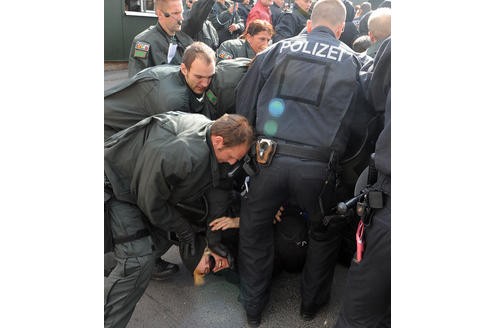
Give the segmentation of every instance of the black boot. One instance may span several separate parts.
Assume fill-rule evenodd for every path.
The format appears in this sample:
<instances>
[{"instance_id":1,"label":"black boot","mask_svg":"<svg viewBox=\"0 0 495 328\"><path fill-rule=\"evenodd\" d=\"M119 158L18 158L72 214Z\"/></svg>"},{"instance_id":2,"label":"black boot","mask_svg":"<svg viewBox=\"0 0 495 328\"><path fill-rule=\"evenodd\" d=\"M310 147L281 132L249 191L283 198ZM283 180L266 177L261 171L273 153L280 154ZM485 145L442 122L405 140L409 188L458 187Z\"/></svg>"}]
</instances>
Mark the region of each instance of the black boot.
<instances>
[{"instance_id":1,"label":"black boot","mask_svg":"<svg viewBox=\"0 0 495 328\"><path fill-rule=\"evenodd\" d=\"M314 305L306 306L302 304L301 305L300 310L300 314L303 320L306 321L310 321L314 319L318 312L326 303L319 306Z\"/></svg>"},{"instance_id":2,"label":"black boot","mask_svg":"<svg viewBox=\"0 0 495 328\"><path fill-rule=\"evenodd\" d=\"M177 272L179 269L178 265L165 261L160 258L158 258L155 263L152 274L151 279L156 280L163 280L167 277Z\"/></svg>"},{"instance_id":3,"label":"black boot","mask_svg":"<svg viewBox=\"0 0 495 328\"><path fill-rule=\"evenodd\" d=\"M252 316L248 315L247 316L247 322L249 327L259 327L259 326L261 322L261 315Z\"/></svg>"}]
</instances>

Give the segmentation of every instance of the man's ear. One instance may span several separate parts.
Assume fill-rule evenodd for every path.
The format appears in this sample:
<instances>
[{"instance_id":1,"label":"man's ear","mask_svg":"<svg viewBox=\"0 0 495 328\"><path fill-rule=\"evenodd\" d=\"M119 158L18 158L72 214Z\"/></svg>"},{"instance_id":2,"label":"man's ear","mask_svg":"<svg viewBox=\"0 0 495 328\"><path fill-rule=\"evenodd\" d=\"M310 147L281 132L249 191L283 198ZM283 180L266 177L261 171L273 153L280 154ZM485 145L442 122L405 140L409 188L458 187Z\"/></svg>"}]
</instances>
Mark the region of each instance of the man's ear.
<instances>
[{"instance_id":1,"label":"man's ear","mask_svg":"<svg viewBox=\"0 0 495 328\"><path fill-rule=\"evenodd\" d=\"M376 37L375 37L373 32L369 31L368 32L368 36L369 36L372 43L375 43L377 41Z\"/></svg>"},{"instance_id":2,"label":"man's ear","mask_svg":"<svg viewBox=\"0 0 495 328\"><path fill-rule=\"evenodd\" d=\"M184 63L181 63L180 66L181 73L185 76L187 75L187 69Z\"/></svg>"},{"instance_id":3,"label":"man's ear","mask_svg":"<svg viewBox=\"0 0 495 328\"><path fill-rule=\"evenodd\" d=\"M312 29L311 20L307 20L306 25L307 32L310 33Z\"/></svg>"},{"instance_id":4,"label":"man's ear","mask_svg":"<svg viewBox=\"0 0 495 328\"><path fill-rule=\"evenodd\" d=\"M216 148L214 149L222 148L223 146L223 138L224 137L215 135L211 137L212 141L212 145Z\"/></svg>"}]
</instances>

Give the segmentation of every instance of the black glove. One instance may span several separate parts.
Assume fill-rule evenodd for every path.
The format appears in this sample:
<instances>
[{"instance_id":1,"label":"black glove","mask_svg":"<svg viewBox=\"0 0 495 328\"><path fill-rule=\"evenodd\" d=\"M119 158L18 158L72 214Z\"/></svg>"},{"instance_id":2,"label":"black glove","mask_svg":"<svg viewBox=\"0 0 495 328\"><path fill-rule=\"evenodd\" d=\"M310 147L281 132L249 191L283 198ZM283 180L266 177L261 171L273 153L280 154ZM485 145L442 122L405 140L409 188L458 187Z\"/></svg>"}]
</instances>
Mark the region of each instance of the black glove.
<instances>
[{"instance_id":1,"label":"black glove","mask_svg":"<svg viewBox=\"0 0 495 328\"><path fill-rule=\"evenodd\" d=\"M195 234L193 230L189 225L187 229L176 233L179 240L179 242L182 246L187 256L195 256L196 252L195 245Z\"/></svg>"}]
</instances>

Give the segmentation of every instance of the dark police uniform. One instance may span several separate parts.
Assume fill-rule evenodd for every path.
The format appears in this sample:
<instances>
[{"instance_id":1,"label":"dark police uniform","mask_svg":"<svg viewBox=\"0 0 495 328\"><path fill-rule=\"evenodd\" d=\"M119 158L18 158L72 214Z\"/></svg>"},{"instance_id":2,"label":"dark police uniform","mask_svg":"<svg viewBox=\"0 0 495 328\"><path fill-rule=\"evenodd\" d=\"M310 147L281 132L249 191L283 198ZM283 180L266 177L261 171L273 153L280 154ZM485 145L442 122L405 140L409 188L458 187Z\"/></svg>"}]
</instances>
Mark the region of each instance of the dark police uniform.
<instances>
[{"instance_id":1,"label":"dark police uniform","mask_svg":"<svg viewBox=\"0 0 495 328\"><path fill-rule=\"evenodd\" d=\"M151 26L146 30L137 35L133 40L130 51L128 67L128 76L131 77L145 68L163 64L167 64L180 65L182 61L182 57L186 47L193 43L193 41L189 35L181 31L176 32L174 36L169 36L158 23L154 26ZM168 53L170 44L176 44L177 48L174 56L169 63L168 61Z\"/></svg>"},{"instance_id":2,"label":"dark police uniform","mask_svg":"<svg viewBox=\"0 0 495 328\"><path fill-rule=\"evenodd\" d=\"M105 91L104 107L105 119L105 139L115 133L132 125L149 116L170 111L179 111L196 113L200 113L211 119L215 119L224 114L217 112L215 106L210 103L210 98L206 95L199 99L197 97L188 86L183 75L180 71L180 67L173 65L162 65L148 68L140 72L128 80L121 83Z\"/></svg>"},{"instance_id":3,"label":"dark police uniform","mask_svg":"<svg viewBox=\"0 0 495 328\"><path fill-rule=\"evenodd\" d=\"M223 5L217 1L214 5L210 13L208 18L213 25L216 29L218 34L220 44L227 40L236 38L241 35L245 27L244 20L240 17L238 12L234 11L232 15L228 10L233 4L227 1ZM239 29L238 29L232 33L227 28L232 24L239 24Z\"/></svg>"},{"instance_id":4,"label":"dark police uniform","mask_svg":"<svg viewBox=\"0 0 495 328\"><path fill-rule=\"evenodd\" d=\"M390 65L391 53L391 41L388 37L378 52L368 93L376 111L380 112L385 111L384 128L380 134L376 143L375 156L375 164L378 174L378 181L371 187L376 190L383 191L384 207L375 210L364 229L365 248L362 259L359 263L353 262L348 273L343 303L336 328L367 327L391 327L391 314L390 310L391 298L391 168L390 160L391 146L391 123L390 119L391 111Z\"/></svg>"},{"instance_id":5,"label":"dark police uniform","mask_svg":"<svg viewBox=\"0 0 495 328\"><path fill-rule=\"evenodd\" d=\"M217 32L215 28L207 18L216 0L199 0L193 4L190 10L184 11L183 18L184 16L184 21L181 30L186 33L195 41L200 41L206 44L214 50L218 48L219 44L219 40Z\"/></svg>"},{"instance_id":6,"label":"dark police uniform","mask_svg":"<svg viewBox=\"0 0 495 328\"><path fill-rule=\"evenodd\" d=\"M110 186L112 197L104 205L110 216L113 239L120 240L131 236L130 240L115 244L114 249L118 264L105 280L105 327L125 327L131 316L136 304L144 292L150 280L155 257L161 255L159 231L188 232L192 230L191 224L173 207L179 202L196 199L212 188L217 186L219 181L218 166L210 140L210 128L213 122L202 115L177 112L170 112L148 118L131 127L116 134L105 142L105 175Z\"/></svg>"},{"instance_id":7,"label":"dark police uniform","mask_svg":"<svg viewBox=\"0 0 495 328\"><path fill-rule=\"evenodd\" d=\"M238 57L238 58L220 61L216 66L216 73L210 85L210 89L216 97L216 103L214 103L215 107L219 113L235 113L235 90L238 84L248 69L251 62L249 58Z\"/></svg>"},{"instance_id":8,"label":"dark police uniform","mask_svg":"<svg viewBox=\"0 0 495 328\"><path fill-rule=\"evenodd\" d=\"M274 28L277 24L283 12L283 11L277 4L273 3L270 7L272 21L272 25Z\"/></svg>"},{"instance_id":9,"label":"dark police uniform","mask_svg":"<svg viewBox=\"0 0 495 328\"><path fill-rule=\"evenodd\" d=\"M280 41L280 40L292 37L298 35L306 25L307 20L310 19L311 12L306 12L301 9L298 5L294 3L293 11L287 11L283 12L275 26L275 34L273 37L273 43Z\"/></svg>"},{"instance_id":10,"label":"dark police uniform","mask_svg":"<svg viewBox=\"0 0 495 328\"><path fill-rule=\"evenodd\" d=\"M240 57L249 58L253 58L256 54L248 42L244 39L234 39L223 42L217 50L217 61L219 62L225 59L232 59Z\"/></svg>"},{"instance_id":11,"label":"dark police uniform","mask_svg":"<svg viewBox=\"0 0 495 328\"><path fill-rule=\"evenodd\" d=\"M318 197L327 174L327 167L331 153L340 154L345 150L348 139L348 125L353 116L355 100L361 96L359 78L360 62L352 50L336 39L332 31L320 25L307 34L303 34L277 43L258 54L249 70L239 84L236 99L236 112L247 117L255 127L257 133L278 142L277 151L269 166L260 165L259 175L251 177L248 193L241 206L239 257L239 269L241 281L241 300L249 317L259 317L268 300L270 280L273 268L274 248L272 220L279 206L287 199L291 199L308 214L310 225L309 243L305 265L302 276L302 306L307 311L314 310L329 301L334 268L337 260L340 238L338 224L326 228L321 224L322 215L318 205Z\"/></svg>"}]
</instances>

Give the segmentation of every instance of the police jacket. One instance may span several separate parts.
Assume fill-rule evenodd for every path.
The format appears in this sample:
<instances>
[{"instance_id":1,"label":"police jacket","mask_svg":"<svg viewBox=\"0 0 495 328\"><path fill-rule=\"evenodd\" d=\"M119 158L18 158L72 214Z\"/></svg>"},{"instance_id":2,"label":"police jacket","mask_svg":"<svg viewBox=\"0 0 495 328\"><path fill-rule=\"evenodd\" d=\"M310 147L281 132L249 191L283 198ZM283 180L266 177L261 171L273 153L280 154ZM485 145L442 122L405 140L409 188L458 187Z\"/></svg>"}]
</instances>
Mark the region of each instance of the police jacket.
<instances>
[{"instance_id":1,"label":"police jacket","mask_svg":"<svg viewBox=\"0 0 495 328\"><path fill-rule=\"evenodd\" d=\"M273 3L270 7L271 17L272 22L272 26L275 28L283 12L282 10L277 4Z\"/></svg>"},{"instance_id":2,"label":"police jacket","mask_svg":"<svg viewBox=\"0 0 495 328\"><path fill-rule=\"evenodd\" d=\"M216 0L199 0L193 4L190 10L184 12L184 21L181 30L186 33L195 41L200 41L206 44L214 50L218 48L219 44L218 35L215 28L207 18Z\"/></svg>"},{"instance_id":3,"label":"police jacket","mask_svg":"<svg viewBox=\"0 0 495 328\"><path fill-rule=\"evenodd\" d=\"M275 26L275 31L276 33L273 37L273 43L280 41L280 40L292 37L298 35L306 25L307 20L310 18L310 12L306 12L301 9L297 4L294 4L293 10L289 11L283 12Z\"/></svg>"},{"instance_id":4,"label":"police jacket","mask_svg":"<svg viewBox=\"0 0 495 328\"><path fill-rule=\"evenodd\" d=\"M238 37L243 31L245 26L244 21L235 10L232 15L228 10L232 4L227 1L226 0L224 5L217 1L214 5L208 17L208 18L216 29L219 37L219 42L220 44L226 40L232 39ZM229 32L228 27L232 24L238 24L239 28L235 32L231 33Z\"/></svg>"},{"instance_id":5,"label":"police jacket","mask_svg":"<svg viewBox=\"0 0 495 328\"><path fill-rule=\"evenodd\" d=\"M202 115L176 112L170 112L148 118L113 136L105 142L104 159L105 174L110 182L115 197L119 200L137 205L153 225L166 231L180 232L188 229L188 223L174 207L179 202L187 202L198 198L213 187L217 186L219 180L218 166L210 140L210 128L213 122Z\"/></svg>"},{"instance_id":6,"label":"police jacket","mask_svg":"<svg viewBox=\"0 0 495 328\"><path fill-rule=\"evenodd\" d=\"M235 113L235 90L240 81L248 69L251 62L250 58L237 57L239 58L223 60L218 63L216 67L216 74L210 85L210 89L216 96L217 101L215 105L219 113Z\"/></svg>"},{"instance_id":7,"label":"police jacket","mask_svg":"<svg viewBox=\"0 0 495 328\"><path fill-rule=\"evenodd\" d=\"M227 40L223 42L217 50L217 63L225 59L231 59L241 57L253 59L256 54L248 42L244 39L233 39L231 40Z\"/></svg>"},{"instance_id":8,"label":"police jacket","mask_svg":"<svg viewBox=\"0 0 495 328\"><path fill-rule=\"evenodd\" d=\"M156 25L150 27L136 36L132 43L129 56L128 71L128 76L131 77L138 72L145 68L163 64L167 64L180 65L185 48L194 42L189 35L181 31L176 32L175 36L171 37L162 28L158 22ZM175 55L169 63L167 56L168 56L169 46L172 43L177 44L177 49Z\"/></svg>"},{"instance_id":9,"label":"police jacket","mask_svg":"<svg viewBox=\"0 0 495 328\"><path fill-rule=\"evenodd\" d=\"M127 128L145 118L149 116L170 111L180 111L204 114L208 118L215 119L222 115L217 111L214 105L210 103L210 99L206 95L200 102L188 86L183 75L180 71L180 67L173 65L162 65L148 68L140 72L128 80L121 83L116 86L105 91L104 106L105 139L118 131Z\"/></svg>"},{"instance_id":10,"label":"police jacket","mask_svg":"<svg viewBox=\"0 0 495 328\"><path fill-rule=\"evenodd\" d=\"M238 85L236 99L236 112L245 116L255 127L257 134L293 143L333 149L340 153L345 149L349 131L347 127L353 115L356 98L362 95L359 74L361 65L359 60L351 49L336 39L334 33L326 27L317 26L311 32L278 42L258 54L244 77ZM247 95L258 95L256 98Z\"/></svg>"}]
</instances>

